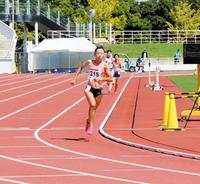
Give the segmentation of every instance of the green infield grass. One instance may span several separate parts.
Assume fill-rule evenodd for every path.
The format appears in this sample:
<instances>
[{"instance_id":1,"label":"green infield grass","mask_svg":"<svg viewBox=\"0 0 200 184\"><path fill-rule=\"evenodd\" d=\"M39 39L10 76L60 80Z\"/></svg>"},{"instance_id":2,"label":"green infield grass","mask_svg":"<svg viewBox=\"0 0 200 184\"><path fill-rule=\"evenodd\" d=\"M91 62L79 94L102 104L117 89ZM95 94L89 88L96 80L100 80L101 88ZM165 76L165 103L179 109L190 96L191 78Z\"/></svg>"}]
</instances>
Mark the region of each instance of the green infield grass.
<instances>
[{"instance_id":1,"label":"green infield grass","mask_svg":"<svg viewBox=\"0 0 200 184\"><path fill-rule=\"evenodd\" d=\"M149 57L150 58L166 57L170 58L173 57L177 49L179 49L181 52L182 55L183 51L183 44L179 43L158 43L155 43L151 44L105 44L104 46L107 51L108 49L112 50L113 54L117 53L120 54L120 53L128 55L131 58L136 58L140 56L141 56L141 52L145 49L147 50Z\"/></svg>"},{"instance_id":2,"label":"green infield grass","mask_svg":"<svg viewBox=\"0 0 200 184\"><path fill-rule=\"evenodd\" d=\"M197 92L197 76L195 75L189 75L189 76L184 75L182 76L169 76L170 79L179 87L184 91L182 92Z\"/></svg>"}]
</instances>

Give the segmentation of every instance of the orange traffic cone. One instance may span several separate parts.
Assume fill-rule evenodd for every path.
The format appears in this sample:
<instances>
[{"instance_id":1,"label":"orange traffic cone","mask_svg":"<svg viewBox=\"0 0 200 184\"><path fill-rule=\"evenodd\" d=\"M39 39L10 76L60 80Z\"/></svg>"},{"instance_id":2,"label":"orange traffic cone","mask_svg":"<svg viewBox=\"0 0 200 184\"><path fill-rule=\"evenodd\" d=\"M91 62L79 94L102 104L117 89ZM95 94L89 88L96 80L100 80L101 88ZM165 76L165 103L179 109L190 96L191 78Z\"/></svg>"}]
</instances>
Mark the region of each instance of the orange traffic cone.
<instances>
[{"instance_id":1,"label":"orange traffic cone","mask_svg":"<svg viewBox=\"0 0 200 184\"><path fill-rule=\"evenodd\" d=\"M168 118L167 125L164 129L163 127L163 130L181 130L181 128L179 128L177 114L175 101L174 94L172 94L170 96L169 109Z\"/></svg>"}]
</instances>

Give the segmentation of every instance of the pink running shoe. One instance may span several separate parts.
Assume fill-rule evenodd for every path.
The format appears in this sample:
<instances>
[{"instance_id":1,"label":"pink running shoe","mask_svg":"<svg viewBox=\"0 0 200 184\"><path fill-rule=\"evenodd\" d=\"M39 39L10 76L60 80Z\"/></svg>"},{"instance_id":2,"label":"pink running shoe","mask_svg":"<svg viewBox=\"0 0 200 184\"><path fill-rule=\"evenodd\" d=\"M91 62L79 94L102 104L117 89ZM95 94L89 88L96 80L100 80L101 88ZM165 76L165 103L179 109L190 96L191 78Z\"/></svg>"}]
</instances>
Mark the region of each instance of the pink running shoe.
<instances>
[{"instance_id":1,"label":"pink running shoe","mask_svg":"<svg viewBox=\"0 0 200 184\"><path fill-rule=\"evenodd\" d=\"M87 134L91 135L93 133L93 129L92 126L89 126L88 131L87 129Z\"/></svg>"},{"instance_id":2,"label":"pink running shoe","mask_svg":"<svg viewBox=\"0 0 200 184\"><path fill-rule=\"evenodd\" d=\"M87 134L91 135L93 133L93 129L91 124L88 122L86 122L85 130Z\"/></svg>"}]
</instances>

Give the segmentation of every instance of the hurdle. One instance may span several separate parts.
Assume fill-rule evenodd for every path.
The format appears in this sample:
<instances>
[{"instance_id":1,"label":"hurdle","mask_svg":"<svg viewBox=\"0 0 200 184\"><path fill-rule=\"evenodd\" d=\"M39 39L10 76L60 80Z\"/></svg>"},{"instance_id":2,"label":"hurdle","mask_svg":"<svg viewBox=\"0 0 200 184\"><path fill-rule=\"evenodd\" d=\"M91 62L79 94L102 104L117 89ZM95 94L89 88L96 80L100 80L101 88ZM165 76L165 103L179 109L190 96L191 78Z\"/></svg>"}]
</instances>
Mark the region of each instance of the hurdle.
<instances>
[{"instance_id":1,"label":"hurdle","mask_svg":"<svg viewBox=\"0 0 200 184\"><path fill-rule=\"evenodd\" d=\"M163 90L164 88L163 87L159 85L159 77L160 67L158 66L156 66L156 82L154 85L153 84L151 89L154 90Z\"/></svg>"},{"instance_id":2,"label":"hurdle","mask_svg":"<svg viewBox=\"0 0 200 184\"><path fill-rule=\"evenodd\" d=\"M155 83L151 81L151 63L149 59L148 66L148 84L145 84L145 87L152 87L154 84Z\"/></svg>"}]
</instances>

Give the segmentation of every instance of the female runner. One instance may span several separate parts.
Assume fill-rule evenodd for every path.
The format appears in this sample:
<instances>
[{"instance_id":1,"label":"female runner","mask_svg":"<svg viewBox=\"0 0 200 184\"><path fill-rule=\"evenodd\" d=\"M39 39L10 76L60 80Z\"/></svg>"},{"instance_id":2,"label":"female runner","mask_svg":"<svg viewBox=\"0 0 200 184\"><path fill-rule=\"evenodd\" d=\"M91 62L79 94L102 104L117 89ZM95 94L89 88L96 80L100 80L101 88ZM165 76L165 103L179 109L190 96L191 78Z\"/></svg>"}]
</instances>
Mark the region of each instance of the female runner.
<instances>
[{"instance_id":1,"label":"female runner","mask_svg":"<svg viewBox=\"0 0 200 184\"><path fill-rule=\"evenodd\" d=\"M102 93L103 87L103 83L108 82L112 82L112 76L109 70L108 64L104 61L104 49L101 45L95 49L94 56L95 54L95 59L93 60L88 60L82 64L81 64L76 73L74 79L70 82L75 85L78 76L84 68L88 67L88 83L86 87L84 92L87 100L89 104L88 117L87 122L86 120L85 130L87 134L92 134L93 130L93 126L95 114L98 107L102 99L103 94Z\"/></svg>"},{"instance_id":2,"label":"female runner","mask_svg":"<svg viewBox=\"0 0 200 184\"><path fill-rule=\"evenodd\" d=\"M114 82L114 87L115 85L114 89L115 94L116 93L118 86L118 79L120 76L120 71L122 67L122 65L118 54L115 54L114 57L113 65L113 69L114 75L113 73Z\"/></svg>"}]
</instances>

